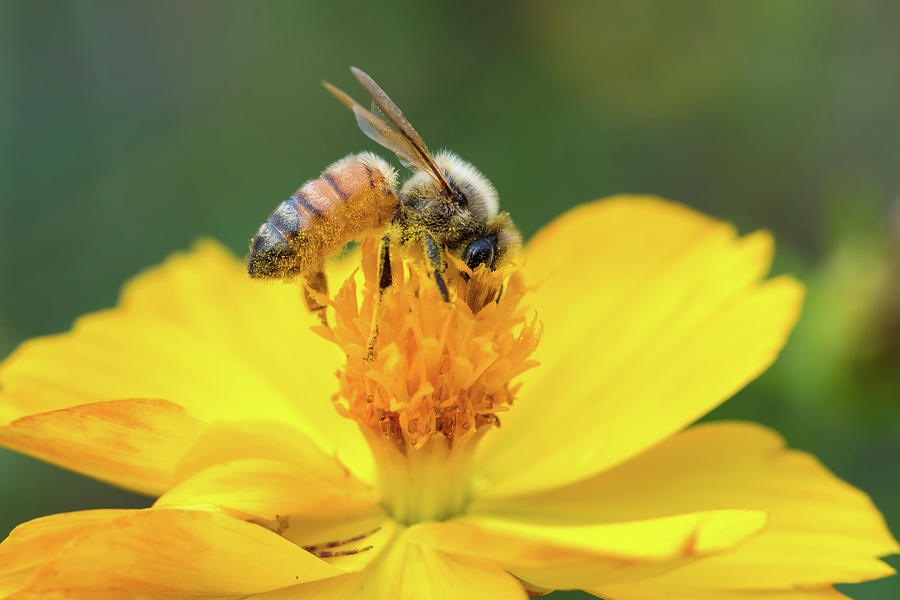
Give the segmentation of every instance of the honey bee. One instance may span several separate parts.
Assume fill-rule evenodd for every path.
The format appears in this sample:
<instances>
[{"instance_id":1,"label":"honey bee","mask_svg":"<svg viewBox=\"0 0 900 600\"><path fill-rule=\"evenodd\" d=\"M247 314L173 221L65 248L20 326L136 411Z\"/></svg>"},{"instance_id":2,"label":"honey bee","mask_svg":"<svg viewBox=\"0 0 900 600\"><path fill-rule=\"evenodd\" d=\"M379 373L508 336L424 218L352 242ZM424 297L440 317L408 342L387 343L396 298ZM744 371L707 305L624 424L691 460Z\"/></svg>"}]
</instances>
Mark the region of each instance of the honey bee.
<instances>
[{"instance_id":1,"label":"honey bee","mask_svg":"<svg viewBox=\"0 0 900 600\"><path fill-rule=\"evenodd\" d=\"M350 69L385 118L380 118L326 81L325 87L351 110L364 134L396 155L413 173L397 193L397 173L385 160L368 152L349 156L328 167L319 178L305 184L275 210L254 236L247 261L250 277L289 280L301 275L311 290L328 294L322 261L340 251L346 244L377 232L382 234L378 269L379 297L391 285L390 256L391 245L420 245L432 276L444 301L450 302L445 275L444 252L451 252L472 270L482 265L494 271L520 244L521 239L508 214L499 210L498 194L492 184L474 166L448 151L432 155L422 139L397 106L371 77L357 68ZM324 320L324 308L307 293L307 306Z\"/></svg>"}]
</instances>

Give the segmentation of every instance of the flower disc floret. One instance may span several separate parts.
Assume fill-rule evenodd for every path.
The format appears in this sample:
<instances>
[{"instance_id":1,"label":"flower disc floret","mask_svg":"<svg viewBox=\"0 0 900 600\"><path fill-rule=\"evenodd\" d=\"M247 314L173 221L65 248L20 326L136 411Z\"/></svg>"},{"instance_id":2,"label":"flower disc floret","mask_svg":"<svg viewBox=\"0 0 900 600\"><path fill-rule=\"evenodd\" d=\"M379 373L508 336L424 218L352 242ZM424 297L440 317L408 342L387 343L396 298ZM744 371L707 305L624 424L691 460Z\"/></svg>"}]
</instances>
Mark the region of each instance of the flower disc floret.
<instances>
[{"instance_id":1,"label":"flower disc floret","mask_svg":"<svg viewBox=\"0 0 900 600\"><path fill-rule=\"evenodd\" d=\"M521 273L510 268L493 272L480 268L468 277L456 277L456 293L450 303L443 302L434 281L419 261L403 255L392 258L393 284L386 290L377 318L377 340L374 356L369 360L367 349L376 302L377 276L375 241L370 240L363 244L363 290L360 296L354 276L349 278L332 301L337 323L331 328L322 327L317 331L344 350L348 362L339 372L340 392L333 400L339 413L358 422L360 426L384 435L400 448L421 448L436 435L456 442L470 437L483 427L499 424L499 414L510 409L518 386L510 381L537 363L530 358L539 341L539 323L521 301L526 290Z\"/></svg>"}]
</instances>

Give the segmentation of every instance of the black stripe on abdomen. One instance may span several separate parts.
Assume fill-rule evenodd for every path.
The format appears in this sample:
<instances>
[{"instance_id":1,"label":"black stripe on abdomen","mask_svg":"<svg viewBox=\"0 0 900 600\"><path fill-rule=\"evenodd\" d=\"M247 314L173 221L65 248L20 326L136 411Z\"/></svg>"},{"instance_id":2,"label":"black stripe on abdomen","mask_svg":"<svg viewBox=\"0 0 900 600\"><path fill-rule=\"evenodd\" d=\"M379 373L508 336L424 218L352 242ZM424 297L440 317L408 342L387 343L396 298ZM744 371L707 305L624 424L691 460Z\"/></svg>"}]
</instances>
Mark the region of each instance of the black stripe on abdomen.
<instances>
[{"instance_id":1,"label":"black stripe on abdomen","mask_svg":"<svg viewBox=\"0 0 900 600\"><path fill-rule=\"evenodd\" d=\"M314 206L313 206L300 189L291 196L291 198L297 205L299 209L300 207L316 217L322 217L322 213Z\"/></svg>"},{"instance_id":2,"label":"black stripe on abdomen","mask_svg":"<svg viewBox=\"0 0 900 600\"><path fill-rule=\"evenodd\" d=\"M346 200L349 198L349 195L344 192L339 186L333 176L327 172L322 173L322 179L324 179L329 186L341 199Z\"/></svg>"}]
</instances>

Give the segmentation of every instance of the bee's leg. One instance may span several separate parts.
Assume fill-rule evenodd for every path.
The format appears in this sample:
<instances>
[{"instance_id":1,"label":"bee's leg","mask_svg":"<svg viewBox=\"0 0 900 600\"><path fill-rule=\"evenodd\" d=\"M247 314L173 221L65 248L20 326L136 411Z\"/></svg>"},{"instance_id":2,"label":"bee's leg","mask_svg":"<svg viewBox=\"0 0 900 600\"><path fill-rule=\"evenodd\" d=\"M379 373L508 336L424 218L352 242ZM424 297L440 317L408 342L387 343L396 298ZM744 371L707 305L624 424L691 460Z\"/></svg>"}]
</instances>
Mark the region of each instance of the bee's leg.
<instances>
[{"instance_id":1,"label":"bee's leg","mask_svg":"<svg viewBox=\"0 0 900 600\"><path fill-rule=\"evenodd\" d=\"M392 283L392 277L390 255L391 235L386 233L382 238L379 246L377 278L378 278L378 289L375 297L374 302L370 332L367 345L367 361L372 361L375 357L375 345L378 333L378 324L383 296L385 291Z\"/></svg>"},{"instance_id":2,"label":"bee's leg","mask_svg":"<svg viewBox=\"0 0 900 600\"><path fill-rule=\"evenodd\" d=\"M449 302L450 300L446 285L443 276L446 266L443 259L442 253L442 249L431 235L426 231L423 235L423 241L426 256L432 268L434 278L442 297L445 302Z\"/></svg>"},{"instance_id":3,"label":"bee's leg","mask_svg":"<svg viewBox=\"0 0 900 600\"><path fill-rule=\"evenodd\" d=\"M320 294L328 296L328 287L327 278L321 265L318 270L306 276L306 285L310 289ZM308 290L304 286L303 293L309 311L317 316L323 325L327 325L326 305L319 303Z\"/></svg>"}]
</instances>

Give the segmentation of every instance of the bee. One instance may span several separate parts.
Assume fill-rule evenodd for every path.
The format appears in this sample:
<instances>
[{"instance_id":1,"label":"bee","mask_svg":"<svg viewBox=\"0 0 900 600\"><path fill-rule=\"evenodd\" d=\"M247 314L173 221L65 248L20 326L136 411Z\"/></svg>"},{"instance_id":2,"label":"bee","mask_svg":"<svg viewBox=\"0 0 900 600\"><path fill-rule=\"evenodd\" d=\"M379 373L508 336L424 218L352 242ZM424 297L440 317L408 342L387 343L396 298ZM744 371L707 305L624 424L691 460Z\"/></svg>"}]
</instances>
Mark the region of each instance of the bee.
<instances>
[{"instance_id":1,"label":"bee","mask_svg":"<svg viewBox=\"0 0 900 600\"><path fill-rule=\"evenodd\" d=\"M395 215L399 205L396 191L397 173L384 159L370 153L361 153L348 156L330 165L318 179L307 182L276 208L254 236L247 260L248 273L252 278L289 280L302 276L312 291L328 295L328 286L323 267L325 259L339 252L347 243L380 231ZM305 293L307 307L324 321L324 306L318 303L313 294Z\"/></svg>"},{"instance_id":2,"label":"bee","mask_svg":"<svg viewBox=\"0 0 900 600\"><path fill-rule=\"evenodd\" d=\"M355 67L351 71L385 119L379 117L327 82L323 85L353 112L361 132L396 155L402 164L414 172L397 193L398 174L385 160L368 152L349 156L328 167L319 178L305 184L287 200L280 204L258 231L251 244L247 264L250 277L289 280L301 275L310 289L327 295L327 283L322 266L324 260L340 251L349 242L380 232L377 303L391 283L390 248L396 245L420 245L430 273L444 301L450 301L445 275L447 264L443 253L450 252L473 270L482 265L494 271L522 241L507 212L500 212L498 195L493 185L474 166L446 150L433 156L422 139L397 106L371 77ZM307 306L324 320L324 308L307 293ZM374 345L374 322L370 351Z\"/></svg>"}]
</instances>

